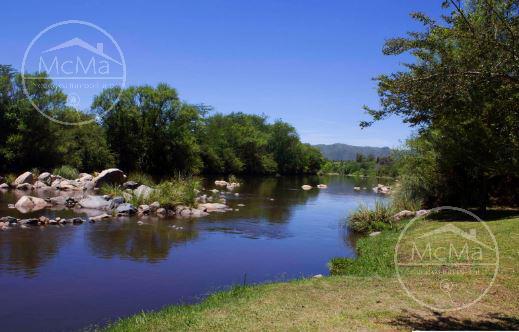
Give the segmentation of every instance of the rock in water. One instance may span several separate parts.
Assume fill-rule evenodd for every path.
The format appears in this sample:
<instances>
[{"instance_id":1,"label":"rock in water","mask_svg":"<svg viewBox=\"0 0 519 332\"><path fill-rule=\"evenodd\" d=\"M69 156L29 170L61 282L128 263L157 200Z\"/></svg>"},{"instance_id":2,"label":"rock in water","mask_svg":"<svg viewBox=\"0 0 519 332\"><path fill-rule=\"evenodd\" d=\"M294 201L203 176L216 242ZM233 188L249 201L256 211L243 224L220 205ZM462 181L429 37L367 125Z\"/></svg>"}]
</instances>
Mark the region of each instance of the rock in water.
<instances>
[{"instance_id":1,"label":"rock in water","mask_svg":"<svg viewBox=\"0 0 519 332\"><path fill-rule=\"evenodd\" d=\"M17 202L14 207L22 213L25 213L33 211L37 211L45 208L49 206L49 205L46 201L42 199L37 197L27 196L22 196Z\"/></svg>"},{"instance_id":2,"label":"rock in water","mask_svg":"<svg viewBox=\"0 0 519 332\"><path fill-rule=\"evenodd\" d=\"M26 172L18 176L14 182L14 186L15 184L16 186L21 184L26 183L32 184L34 181L34 177L32 173L30 172Z\"/></svg>"},{"instance_id":3,"label":"rock in water","mask_svg":"<svg viewBox=\"0 0 519 332\"><path fill-rule=\"evenodd\" d=\"M110 168L112 169L108 169L104 170L96 177L92 180L97 188L101 187L101 185L106 184L122 184L125 182L126 178L125 174L120 170L116 168Z\"/></svg>"},{"instance_id":4,"label":"rock in water","mask_svg":"<svg viewBox=\"0 0 519 332\"><path fill-rule=\"evenodd\" d=\"M307 190L311 190L312 188L312 186L308 185L303 185L301 188L306 191Z\"/></svg>"},{"instance_id":5,"label":"rock in water","mask_svg":"<svg viewBox=\"0 0 519 332\"><path fill-rule=\"evenodd\" d=\"M320 189L327 189L328 188L327 185L323 184L320 184L316 186Z\"/></svg>"},{"instance_id":6,"label":"rock in water","mask_svg":"<svg viewBox=\"0 0 519 332\"><path fill-rule=\"evenodd\" d=\"M228 206L224 204L218 203L206 203L204 204L199 204L198 207L200 210L208 212L214 212L212 211L221 212L226 211L228 208Z\"/></svg>"},{"instance_id":7,"label":"rock in water","mask_svg":"<svg viewBox=\"0 0 519 332\"><path fill-rule=\"evenodd\" d=\"M82 208L92 209L103 210L108 209L110 205L110 201L109 201L105 199L101 196L91 195L89 195L85 198L80 200L78 203Z\"/></svg>"},{"instance_id":8,"label":"rock in water","mask_svg":"<svg viewBox=\"0 0 519 332\"><path fill-rule=\"evenodd\" d=\"M137 211L137 209L132 205L128 203L123 203L116 208L116 213L119 215L132 215L136 213Z\"/></svg>"}]
</instances>

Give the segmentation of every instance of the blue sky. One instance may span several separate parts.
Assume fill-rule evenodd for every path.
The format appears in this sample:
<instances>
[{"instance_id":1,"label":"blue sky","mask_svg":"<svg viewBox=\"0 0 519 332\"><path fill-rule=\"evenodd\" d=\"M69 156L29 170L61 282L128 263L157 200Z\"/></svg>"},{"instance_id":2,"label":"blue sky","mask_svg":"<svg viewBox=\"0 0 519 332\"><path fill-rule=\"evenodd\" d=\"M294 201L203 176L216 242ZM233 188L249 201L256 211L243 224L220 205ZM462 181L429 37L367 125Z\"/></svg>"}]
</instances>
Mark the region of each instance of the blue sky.
<instances>
[{"instance_id":1,"label":"blue sky","mask_svg":"<svg viewBox=\"0 0 519 332\"><path fill-rule=\"evenodd\" d=\"M7 1L2 4L0 46L0 64L11 64L20 70L24 53L30 42L41 30L56 22L73 19L88 21L102 27L114 37L123 51L126 62L128 84L155 84L165 82L176 88L182 99L194 103L203 103L214 106L216 111L225 113L237 111L267 115L271 120L280 118L296 126L303 141L315 144L340 142L357 145L396 146L412 132L396 118L386 120L362 131L357 124L366 117L361 109L364 104L374 107L378 105L375 82L371 79L381 73L389 73L398 69L400 64L409 59L383 56L381 51L384 40L421 28L408 17L411 11L422 11L437 17L440 12L440 1L407 0L335 1L283 0L245 1L241 0L127 1Z\"/></svg>"}]
</instances>

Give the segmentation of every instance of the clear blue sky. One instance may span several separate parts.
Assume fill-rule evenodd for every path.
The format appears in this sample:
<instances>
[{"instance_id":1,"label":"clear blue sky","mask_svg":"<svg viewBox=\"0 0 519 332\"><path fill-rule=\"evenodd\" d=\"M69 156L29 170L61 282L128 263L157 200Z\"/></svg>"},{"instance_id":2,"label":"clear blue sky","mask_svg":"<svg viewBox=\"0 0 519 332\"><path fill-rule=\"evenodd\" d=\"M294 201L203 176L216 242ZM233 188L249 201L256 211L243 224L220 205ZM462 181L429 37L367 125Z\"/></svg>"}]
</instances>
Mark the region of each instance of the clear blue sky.
<instances>
[{"instance_id":1,"label":"clear blue sky","mask_svg":"<svg viewBox=\"0 0 519 332\"><path fill-rule=\"evenodd\" d=\"M390 119L364 130L359 129L358 122L366 117L361 109L362 105L378 106L374 75L395 71L406 58L384 57L381 51L384 40L421 28L409 19L409 12L423 11L437 17L440 12L440 0L374 0L370 1L326 0L250 0L121 1L62 1L7 1L3 2L0 17L0 64L11 64L19 70L24 52L32 38L44 28L59 21L73 19L89 21L105 29L116 39L125 55L129 84L154 84L164 81L176 88L182 99L194 103L204 103L214 106L220 112L242 111L248 113L264 113L272 120L280 118L293 124L300 134L303 141L316 144L340 142L357 145L396 146L412 132L398 119Z\"/></svg>"}]
</instances>

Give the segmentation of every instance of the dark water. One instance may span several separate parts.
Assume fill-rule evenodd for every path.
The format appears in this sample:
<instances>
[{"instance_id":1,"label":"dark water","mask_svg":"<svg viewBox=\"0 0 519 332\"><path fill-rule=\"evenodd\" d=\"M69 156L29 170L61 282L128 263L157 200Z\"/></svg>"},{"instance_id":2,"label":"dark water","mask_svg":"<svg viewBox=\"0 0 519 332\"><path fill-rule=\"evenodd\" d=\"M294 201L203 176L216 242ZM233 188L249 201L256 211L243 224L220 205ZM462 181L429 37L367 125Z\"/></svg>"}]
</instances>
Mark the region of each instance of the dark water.
<instances>
[{"instance_id":1,"label":"dark water","mask_svg":"<svg viewBox=\"0 0 519 332\"><path fill-rule=\"evenodd\" d=\"M276 281L328 273L326 262L334 256L355 256L353 240L342 225L346 215L361 202L372 204L378 197L369 190L354 192L353 186L371 187L373 183L367 180L342 177L248 178L239 190L240 197L229 195L226 203L239 211L213 213L208 217L194 220L186 219L120 218L115 221L91 224L22 228L15 228L0 232L0 331L69 331L104 323L145 310L159 309L168 304L197 301L210 293L237 284ZM16 211L7 208L7 204L16 202L16 192L0 193L0 216L21 216ZM327 183L329 188L322 190L301 191L301 184ZM47 211L34 215L73 216L73 211ZM146 224L138 225L137 220L142 220Z\"/></svg>"}]
</instances>

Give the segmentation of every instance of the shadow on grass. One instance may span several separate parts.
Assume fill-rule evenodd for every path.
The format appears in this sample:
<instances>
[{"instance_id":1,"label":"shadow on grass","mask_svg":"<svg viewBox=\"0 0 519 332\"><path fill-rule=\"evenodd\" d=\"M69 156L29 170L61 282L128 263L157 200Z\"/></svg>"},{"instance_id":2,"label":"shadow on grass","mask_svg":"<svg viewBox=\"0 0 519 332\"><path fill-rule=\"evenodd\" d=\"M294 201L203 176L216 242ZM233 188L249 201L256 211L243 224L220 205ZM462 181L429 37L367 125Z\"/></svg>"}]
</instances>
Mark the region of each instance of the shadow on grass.
<instances>
[{"instance_id":1,"label":"shadow on grass","mask_svg":"<svg viewBox=\"0 0 519 332\"><path fill-rule=\"evenodd\" d=\"M495 221L500 220L502 221L508 219L519 218L519 209L509 208L511 209L490 209L483 213L475 209L466 209L473 213L485 221ZM443 210L429 216L428 219L438 221L474 221L474 218L462 212L450 210Z\"/></svg>"},{"instance_id":2,"label":"shadow on grass","mask_svg":"<svg viewBox=\"0 0 519 332\"><path fill-rule=\"evenodd\" d=\"M519 319L501 314L495 313L486 314L487 316L478 320L460 319L449 316L445 316L435 311L432 316L425 317L407 312L405 314L398 317L389 324L402 328L409 328L415 330L519 330Z\"/></svg>"}]
</instances>

